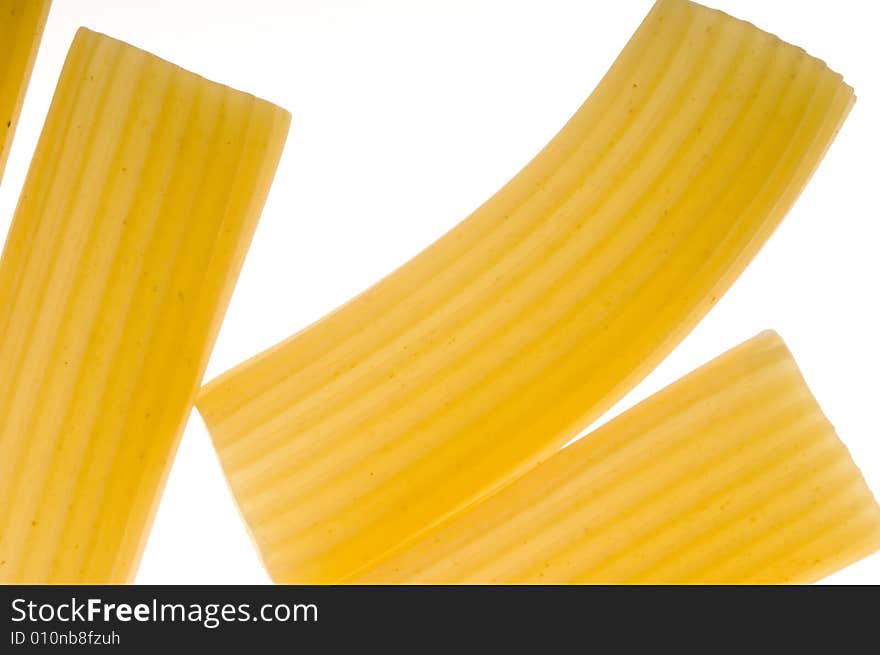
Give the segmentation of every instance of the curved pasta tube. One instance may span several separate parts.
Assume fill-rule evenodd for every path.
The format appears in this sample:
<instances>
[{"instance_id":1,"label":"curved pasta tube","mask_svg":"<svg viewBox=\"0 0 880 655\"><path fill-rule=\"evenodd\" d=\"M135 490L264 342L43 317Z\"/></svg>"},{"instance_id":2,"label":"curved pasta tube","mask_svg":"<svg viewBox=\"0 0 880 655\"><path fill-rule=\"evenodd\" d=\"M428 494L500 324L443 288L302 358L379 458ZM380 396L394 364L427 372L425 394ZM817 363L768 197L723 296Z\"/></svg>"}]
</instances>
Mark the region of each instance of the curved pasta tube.
<instances>
[{"instance_id":1,"label":"curved pasta tube","mask_svg":"<svg viewBox=\"0 0 880 655\"><path fill-rule=\"evenodd\" d=\"M745 267L784 216L829 146L853 102L852 90L820 61L747 23L683 0L660 0L592 95L550 144L510 182L455 229L404 266L326 318L207 384L197 401L238 502L273 580L304 583L338 581L403 541L523 473L572 438L638 382L685 336Z\"/></svg>"}]
</instances>

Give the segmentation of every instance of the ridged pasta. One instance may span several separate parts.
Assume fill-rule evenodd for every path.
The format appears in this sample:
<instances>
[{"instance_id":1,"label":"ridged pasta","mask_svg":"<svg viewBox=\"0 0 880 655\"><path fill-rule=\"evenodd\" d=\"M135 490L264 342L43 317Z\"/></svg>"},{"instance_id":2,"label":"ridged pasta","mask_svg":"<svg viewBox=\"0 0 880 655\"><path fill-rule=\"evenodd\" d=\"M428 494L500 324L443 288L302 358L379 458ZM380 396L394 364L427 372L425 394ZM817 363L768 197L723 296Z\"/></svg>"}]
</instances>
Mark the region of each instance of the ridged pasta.
<instances>
[{"instance_id":1,"label":"ridged pasta","mask_svg":"<svg viewBox=\"0 0 880 655\"><path fill-rule=\"evenodd\" d=\"M2 179L23 102L47 17L51 4L51 0L0 0L0 181Z\"/></svg>"},{"instance_id":2,"label":"ridged pasta","mask_svg":"<svg viewBox=\"0 0 880 655\"><path fill-rule=\"evenodd\" d=\"M290 121L287 112L254 97L204 79L124 43L83 29L78 32L68 57L20 199L0 267L0 583L118 583L131 581L174 453L273 176Z\"/></svg>"},{"instance_id":3,"label":"ridged pasta","mask_svg":"<svg viewBox=\"0 0 880 655\"><path fill-rule=\"evenodd\" d=\"M197 401L238 502L274 581L321 584L339 581L403 541L507 482L556 451L644 377L692 328L745 267L786 213L829 146L853 102L852 90L820 61L748 24L684 0L660 0L592 95L550 144L507 185L455 229L410 262L326 318L207 384Z\"/></svg>"},{"instance_id":4,"label":"ridged pasta","mask_svg":"<svg viewBox=\"0 0 880 655\"><path fill-rule=\"evenodd\" d=\"M880 548L880 509L840 440L812 397L784 343L769 331L716 359L552 457L493 496L465 510L349 581L364 583L809 583L833 572Z\"/></svg>"}]
</instances>

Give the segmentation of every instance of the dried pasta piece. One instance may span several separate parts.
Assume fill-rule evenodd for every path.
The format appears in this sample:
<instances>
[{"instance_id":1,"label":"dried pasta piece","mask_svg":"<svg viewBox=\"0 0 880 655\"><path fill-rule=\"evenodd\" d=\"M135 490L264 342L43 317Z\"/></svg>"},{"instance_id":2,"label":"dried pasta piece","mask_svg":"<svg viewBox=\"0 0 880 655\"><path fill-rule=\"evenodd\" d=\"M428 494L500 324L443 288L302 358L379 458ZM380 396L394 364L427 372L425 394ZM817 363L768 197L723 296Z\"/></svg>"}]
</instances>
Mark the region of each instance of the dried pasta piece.
<instances>
[{"instance_id":1,"label":"dried pasta piece","mask_svg":"<svg viewBox=\"0 0 880 655\"><path fill-rule=\"evenodd\" d=\"M745 267L786 213L829 146L853 102L852 90L823 63L751 25L684 0L660 0L590 98L545 149L496 195L433 246L331 315L207 384L197 401L241 509L272 577L279 582L328 583L340 580L403 541L500 486L553 453L643 378L692 328Z\"/></svg>"},{"instance_id":2,"label":"dried pasta piece","mask_svg":"<svg viewBox=\"0 0 880 655\"><path fill-rule=\"evenodd\" d=\"M23 102L49 10L51 5L51 0L0 0L0 179L2 179Z\"/></svg>"},{"instance_id":3,"label":"dried pasta piece","mask_svg":"<svg viewBox=\"0 0 880 655\"><path fill-rule=\"evenodd\" d=\"M288 112L250 95L213 83L124 43L83 29L74 40L25 184L0 266L0 583L119 583L131 581L174 453L275 170L289 124Z\"/></svg>"},{"instance_id":4,"label":"dried pasta piece","mask_svg":"<svg viewBox=\"0 0 880 655\"><path fill-rule=\"evenodd\" d=\"M465 510L353 578L355 583L808 583L832 573L880 548L880 509L849 454L816 403L780 337L766 332L702 367L556 455L493 496Z\"/></svg>"}]
</instances>

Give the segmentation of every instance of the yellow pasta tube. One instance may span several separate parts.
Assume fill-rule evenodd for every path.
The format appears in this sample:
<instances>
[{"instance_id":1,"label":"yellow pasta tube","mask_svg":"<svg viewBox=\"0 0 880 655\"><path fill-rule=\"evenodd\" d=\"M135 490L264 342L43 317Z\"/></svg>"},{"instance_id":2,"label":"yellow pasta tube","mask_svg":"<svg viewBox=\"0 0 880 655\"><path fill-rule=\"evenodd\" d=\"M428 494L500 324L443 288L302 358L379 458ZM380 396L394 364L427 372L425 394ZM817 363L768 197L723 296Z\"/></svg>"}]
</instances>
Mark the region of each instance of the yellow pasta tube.
<instances>
[{"instance_id":1,"label":"yellow pasta tube","mask_svg":"<svg viewBox=\"0 0 880 655\"><path fill-rule=\"evenodd\" d=\"M2 179L6 163L21 109L51 3L51 0L0 0L0 179Z\"/></svg>"},{"instance_id":2,"label":"yellow pasta tube","mask_svg":"<svg viewBox=\"0 0 880 655\"><path fill-rule=\"evenodd\" d=\"M769 331L717 358L551 458L488 499L466 509L356 576L353 583L805 583L815 581L880 548L880 509L840 440L812 397L784 343Z\"/></svg>"},{"instance_id":3,"label":"yellow pasta tube","mask_svg":"<svg viewBox=\"0 0 880 655\"><path fill-rule=\"evenodd\" d=\"M852 90L823 63L744 22L684 0L660 0L595 91L554 140L505 187L440 241L336 312L206 385L197 401L238 502L274 581L324 584L340 580L401 542L534 466L581 430L648 373L712 306L768 238L817 166L853 102Z\"/></svg>"},{"instance_id":4,"label":"yellow pasta tube","mask_svg":"<svg viewBox=\"0 0 880 655\"><path fill-rule=\"evenodd\" d=\"M0 267L0 583L119 583L131 581L175 450L276 167L289 124L287 112L254 97L204 79L121 42L83 29L78 32L68 57L20 199Z\"/></svg>"}]
</instances>

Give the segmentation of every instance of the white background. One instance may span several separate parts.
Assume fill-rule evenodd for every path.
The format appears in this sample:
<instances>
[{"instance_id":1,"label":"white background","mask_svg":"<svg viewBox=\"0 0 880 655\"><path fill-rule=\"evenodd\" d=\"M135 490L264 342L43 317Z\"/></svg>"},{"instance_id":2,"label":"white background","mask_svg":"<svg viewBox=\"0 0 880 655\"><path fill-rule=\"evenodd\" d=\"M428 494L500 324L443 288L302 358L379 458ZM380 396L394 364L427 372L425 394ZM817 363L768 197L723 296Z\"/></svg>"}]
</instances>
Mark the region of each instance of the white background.
<instances>
[{"instance_id":1,"label":"white background","mask_svg":"<svg viewBox=\"0 0 880 655\"><path fill-rule=\"evenodd\" d=\"M277 176L208 369L207 380L313 321L395 268L458 222L521 168L555 133L585 99L649 9L652 0L601 1L406 0L55 0L0 195L0 235L6 232L67 48L80 24L130 42L203 75L272 100L293 112L293 126ZM779 330L795 354L812 389L862 469L875 495L880 494L880 258L878 254L878 154L880 150L880 51L876 31L879 11L874 0L710 0L708 4L750 21L824 59L854 86L860 100L822 166L780 229L734 287L675 353L609 414L614 415L765 327ZM186 429L136 581L143 583L259 583L268 581L238 515L202 421L194 411ZM880 554L830 578L839 583L880 583Z\"/></svg>"}]
</instances>

